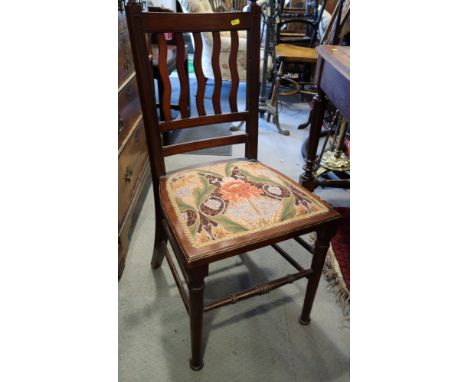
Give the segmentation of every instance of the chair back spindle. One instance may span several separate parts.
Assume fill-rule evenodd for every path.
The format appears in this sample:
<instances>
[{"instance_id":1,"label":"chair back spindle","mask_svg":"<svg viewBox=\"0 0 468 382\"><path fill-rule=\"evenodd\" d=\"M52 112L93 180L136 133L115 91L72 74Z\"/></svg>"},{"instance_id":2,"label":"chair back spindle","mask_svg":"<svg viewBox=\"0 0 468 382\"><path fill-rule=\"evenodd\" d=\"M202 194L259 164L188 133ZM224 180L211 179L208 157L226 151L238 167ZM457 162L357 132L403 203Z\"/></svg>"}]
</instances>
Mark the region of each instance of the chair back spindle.
<instances>
[{"instance_id":1,"label":"chair back spindle","mask_svg":"<svg viewBox=\"0 0 468 382\"><path fill-rule=\"evenodd\" d=\"M250 2L249 12L201 13L188 14L164 12L143 11L141 4L133 0L129 0L126 11L144 121L148 147L153 173L153 181L165 174L164 157L195 150L218 146L245 143L245 157L257 160L258 128L259 59L260 53L260 9L255 2ZM184 128L201 128L205 125L246 121L246 133L164 146L161 137L161 133ZM190 84L187 78L183 33L192 33L194 42L194 58L193 63L197 86L195 100L198 116L190 117L187 97ZM238 30L245 30L247 34L247 55L246 110L239 112L237 101L239 82L239 75L237 65L239 42ZM214 113L208 115L205 107L206 87L207 79L203 71L202 62L203 44L202 33L212 33L213 45L211 63L214 75L214 84L211 100ZM228 62L232 80L229 95L229 105L230 111L222 110L221 103L222 77L220 63L220 56L223 38L231 38L231 49ZM168 52L168 44L176 44L176 67L180 85L179 103L178 107L180 114L174 119L171 113L171 101L172 89L167 66ZM160 70L163 92L160 100L163 120L159 120L156 108L156 97L152 71L151 55L148 49L148 37L149 33L156 37L159 52L157 64ZM166 40L165 33L172 33L171 41ZM221 34L226 31L230 33Z\"/></svg>"}]
</instances>

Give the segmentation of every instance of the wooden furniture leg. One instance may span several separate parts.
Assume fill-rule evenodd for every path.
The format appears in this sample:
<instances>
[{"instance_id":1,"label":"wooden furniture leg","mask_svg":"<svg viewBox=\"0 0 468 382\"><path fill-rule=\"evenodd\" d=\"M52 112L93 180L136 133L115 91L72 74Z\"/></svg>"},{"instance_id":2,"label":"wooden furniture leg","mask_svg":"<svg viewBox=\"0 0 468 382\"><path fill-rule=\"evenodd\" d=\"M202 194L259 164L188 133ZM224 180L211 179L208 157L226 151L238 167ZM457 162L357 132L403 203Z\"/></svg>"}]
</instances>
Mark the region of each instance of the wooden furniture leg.
<instances>
[{"instance_id":1,"label":"wooden furniture leg","mask_svg":"<svg viewBox=\"0 0 468 382\"><path fill-rule=\"evenodd\" d=\"M275 110L273 113L270 110L267 114L267 122L270 122L271 117L273 117L273 122L276 126L279 133L283 135L289 135L289 131L281 128L279 121L278 109L277 100L279 92L282 77L285 69L285 65L284 61L281 61L272 90L271 98L270 103L271 107Z\"/></svg>"},{"instance_id":2,"label":"wooden furniture leg","mask_svg":"<svg viewBox=\"0 0 468 382\"><path fill-rule=\"evenodd\" d=\"M205 288L204 278L208 272L208 266L203 266L191 270L187 270L188 279L189 297L190 330L191 332L191 348L192 356L190 360L190 367L196 371L200 370L204 365L202 357L202 334L203 322L204 300L204 286Z\"/></svg>"},{"instance_id":3,"label":"wooden furniture leg","mask_svg":"<svg viewBox=\"0 0 468 382\"><path fill-rule=\"evenodd\" d=\"M163 221L163 214L161 204L160 205L159 189L158 185L153 184L156 216L155 219L155 238L153 254L151 262L151 267L154 269L158 268L162 263L165 254L167 250L167 238L163 228L162 219Z\"/></svg>"},{"instance_id":4,"label":"wooden furniture leg","mask_svg":"<svg viewBox=\"0 0 468 382\"><path fill-rule=\"evenodd\" d=\"M311 110L309 114L308 120L304 123L299 125L298 128L299 129L304 129L311 124L313 115L313 111Z\"/></svg>"},{"instance_id":5,"label":"wooden furniture leg","mask_svg":"<svg viewBox=\"0 0 468 382\"><path fill-rule=\"evenodd\" d=\"M313 105L311 122L309 134L309 139L306 162L304 168L304 172L299 179L299 183L312 192L317 186L317 181L314 172L314 163L316 155L322 127L325 109L323 94L319 93L313 97Z\"/></svg>"},{"instance_id":6,"label":"wooden furniture leg","mask_svg":"<svg viewBox=\"0 0 468 382\"><path fill-rule=\"evenodd\" d=\"M311 311L322 272L330 242L336 231L337 226L332 229L317 232L317 239L311 266L313 272L308 281L302 312L298 322L303 325L308 325L310 322L310 317Z\"/></svg>"}]
</instances>

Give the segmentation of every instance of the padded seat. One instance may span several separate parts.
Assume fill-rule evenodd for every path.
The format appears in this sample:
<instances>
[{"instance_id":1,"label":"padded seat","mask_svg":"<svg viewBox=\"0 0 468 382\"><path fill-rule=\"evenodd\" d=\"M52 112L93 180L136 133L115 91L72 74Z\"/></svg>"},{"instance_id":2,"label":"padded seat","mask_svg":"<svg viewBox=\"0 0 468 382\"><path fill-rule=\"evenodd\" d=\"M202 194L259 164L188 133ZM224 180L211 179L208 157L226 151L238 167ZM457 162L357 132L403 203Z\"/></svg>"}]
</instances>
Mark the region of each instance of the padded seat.
<instances>
[{"instance_id":1,"label":"padded seat","mask_svg":"<svg viewBox=\"0 0 468 382\"><path fill-rule=\"evenodd\" d=\"M196 262L211 255L223 252L228 258L230 250L237 250L241 247L260 242L279 234L293 232L297 237L297 230L308 227L328 218L327 214L331 209L325 202L321 201L318 197L289 178L259 162L244 159L215 162L210 164L178 171L161 178L160 191L162 206L171 226L188 262Z\"/></svg>"}]
</instances>

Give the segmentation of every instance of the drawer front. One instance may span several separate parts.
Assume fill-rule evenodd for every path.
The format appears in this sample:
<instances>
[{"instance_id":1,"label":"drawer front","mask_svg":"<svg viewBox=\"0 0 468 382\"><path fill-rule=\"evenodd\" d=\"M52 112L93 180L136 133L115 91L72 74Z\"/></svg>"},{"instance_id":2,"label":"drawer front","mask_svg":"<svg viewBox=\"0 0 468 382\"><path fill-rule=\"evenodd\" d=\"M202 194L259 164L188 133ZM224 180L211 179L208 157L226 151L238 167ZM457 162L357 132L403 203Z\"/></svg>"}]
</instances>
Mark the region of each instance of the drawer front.
<instances>
[{"instance_id":1,"label":"drawer front","mask_svg":"<svg viewBox=\"0 0 468 382\"><path fill-rule=\"evenodd\" d=\"M124 8L118 10L118 31L119 33L123 31L123 30L127 28L125 10L124 12ZM120 5L119 6L120 8Z\"/></svg>"},{"instance_id":2,"label":"drawer front","mask_svg":"<svg viewBox=\"0 0 468 382\"><path fill-rule=\"evenodd\" d=\"M141 111L136 77L134 77L132 81L119 93L118 100L118 142L119 148L131 129L141 114Z\"/></svg>"},{"instance_id":3,"label":"drawer front","mask_svg":"<svg viewBox=\"0 0 468 382\"><path fill-rule=\"evenodd\" d=\"M129 36L128 29L118 34L118 83L120 87L123 82L134 72L134 67Z\"/></svg>"},{"instance_id":4,"label":"drawer front","mask_svg":"<svg viewBox=\"0 0 468 382\"><path fill-rule=\"evenodd\" d=\"M118 173L119 177L118 182L119 193L118 198L118 223L120 227L125 217L136 187L138 185L144 165L148 158L146 146L145 132L144 131L143 122L140 122L138 126L133 133L120 155L118 161Z\"/></svg>"}]
</instances>

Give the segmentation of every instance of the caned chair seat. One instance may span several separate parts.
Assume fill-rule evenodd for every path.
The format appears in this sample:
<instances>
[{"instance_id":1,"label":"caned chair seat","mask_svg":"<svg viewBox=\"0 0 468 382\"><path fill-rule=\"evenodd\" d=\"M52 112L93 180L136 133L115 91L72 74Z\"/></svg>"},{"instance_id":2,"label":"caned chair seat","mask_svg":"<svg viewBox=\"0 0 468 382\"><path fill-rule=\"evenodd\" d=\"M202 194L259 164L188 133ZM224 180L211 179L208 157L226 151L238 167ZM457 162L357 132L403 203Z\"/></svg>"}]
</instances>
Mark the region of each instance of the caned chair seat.
<instances>
[{"instance_id":1,"label":"caned chair seat","mask_svg":"<svg viewBox=\"0 0 468 382\"><path fill-rule=\"evenodd\" d=\"M314 48L303 47L287 44L277 44L275 48L276 57L288 61L295 61L310 62L312 63L317 61L317 54Z\"/></svg>"},{"instance_id":2,"label":"caned chair seat","mask_svg":"<svg viewBox=\"0 0 468 382\"><path fill-rule=\"evenodd\" d=\"M223 161L175 172L170 175L161 178L160 189L161 200L164 211L186 258L189 263L194 263L221 252L228 256L229 251L234 250L238 252L240 247L265 240L282 233L295 232L329 218L327 214L331 209L315 195L289 178L257 161L243 160Z\"/></svg>"}]
</instances>

